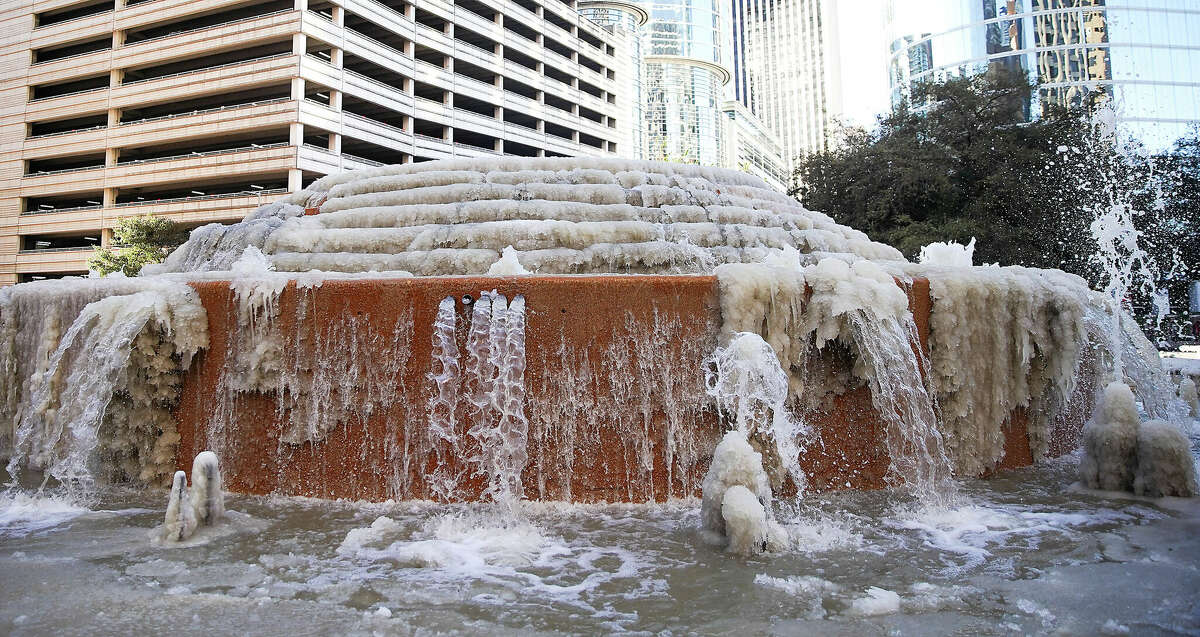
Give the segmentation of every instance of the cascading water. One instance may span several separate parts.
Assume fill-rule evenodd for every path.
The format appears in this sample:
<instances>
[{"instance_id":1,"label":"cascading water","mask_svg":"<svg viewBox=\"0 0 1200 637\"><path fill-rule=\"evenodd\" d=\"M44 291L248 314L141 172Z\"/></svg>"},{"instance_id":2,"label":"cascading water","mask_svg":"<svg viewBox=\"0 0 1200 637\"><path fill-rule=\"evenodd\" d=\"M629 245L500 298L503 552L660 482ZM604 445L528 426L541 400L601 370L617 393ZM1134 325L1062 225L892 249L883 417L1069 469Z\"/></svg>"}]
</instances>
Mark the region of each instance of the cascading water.
<instances>
[{"instance_id":1,"label":"cascading water","mask_svg":"<svg viewBox=\"0 0 1200 637\"><path fill-rule=\"evenodd\" d=\"M930 365L923 355L907 297L891 276L869 261L852 263L828 258L802 269L795 254L786 253L763 265L729 265L716 268L722 291L724 332L758 331L788 371L793 396L802 401L819 401L832 385L853 381L811 367L810 356L836 342L853 350L854 358L849 376L870 385L872 401L886 424L884 440L890 457L889 475L894 484L903 485L924 502L946 504L953 501L955 492L951 468L938 427L936 403L925 378Z\"/></svg>"},{"instance_id":2,"label":"cascading water","mask_svg":"<svg viewBox=\"0 0 1200 637\"><path fill-rule=\"evenodd\" d=\"M6 289L0 296L4 327L6 416L13 425L7 470L15 481L23 469L40 470L69 489L76 498L90 499L98 477L114 477L155 483L171 473L178 436L170 410L179 397L181 371L187 369L193 355L208 344L205 310L190 287L172 281L115 280L73 287L56 284ZM98 464L97 453L112 456L106 465ZM69 321L69 326L60 336L56 326ZM36 369L24 368L33 360L41 361ZM40 306L56 308L39 316ZM70 307L80 307L73 317ZM42 316L52 323L44 326Z\"/></svg>"},{"instance_id":3,"label":"cascading water","mask_svg":"<svg viewBox=\"0 0 1200 637\"><path fill-rule=\"evenodd\" d=\"M440 303L433 328L430 381L429 415L430 419L429 436L436 453L436 466L430 481L432 490L441 501L463 501L463 481L471 474L484 480L483 496L515 514L515 508L524 496L521 474L527 462L528 422L525 412L525 299L517 294L510 303L506 297L494 291L480 293L478 299L467 299L471 304L471 323L467 331L465 367L459 363L461 354L457 344L457 299L447 296Z\"/></svg>"}]
</instances>

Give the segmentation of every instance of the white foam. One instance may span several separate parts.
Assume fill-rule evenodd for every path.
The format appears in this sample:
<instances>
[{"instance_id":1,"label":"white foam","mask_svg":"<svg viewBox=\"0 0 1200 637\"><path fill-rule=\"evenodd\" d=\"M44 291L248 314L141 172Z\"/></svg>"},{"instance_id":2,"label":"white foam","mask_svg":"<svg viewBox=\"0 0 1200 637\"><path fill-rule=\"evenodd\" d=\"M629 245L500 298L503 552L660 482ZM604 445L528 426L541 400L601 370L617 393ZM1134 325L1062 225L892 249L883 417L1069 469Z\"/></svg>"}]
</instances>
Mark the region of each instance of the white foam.
<instances>
[{"instance_id":1,"label":"white foam","mask_svg":"<svg viewBox=\"0 0 1200 637\"><path fill-rule=\"evenodd\" d=\"M79 505L73 498L63 494L46 495L11 489L0 493L0 537L18 537L58 526L88 512L87 508Z\"/></svg>"}]
</instances>

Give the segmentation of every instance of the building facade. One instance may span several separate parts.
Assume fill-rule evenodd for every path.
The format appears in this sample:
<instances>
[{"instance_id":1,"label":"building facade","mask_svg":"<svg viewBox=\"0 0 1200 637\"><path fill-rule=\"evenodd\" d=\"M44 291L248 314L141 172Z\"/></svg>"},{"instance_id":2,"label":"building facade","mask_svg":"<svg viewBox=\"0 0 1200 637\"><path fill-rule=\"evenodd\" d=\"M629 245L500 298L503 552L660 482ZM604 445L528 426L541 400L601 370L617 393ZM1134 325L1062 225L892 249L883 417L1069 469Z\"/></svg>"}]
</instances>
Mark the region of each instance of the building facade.
<instances>
[{"instance_id":1,"label":"building facade","mask_svg":"<svg viewBox=\"0 0 1200 637\"><path fill-rule=\"evenodd\" d=\"M3 4L0 12L0 284L84 272L94 246L107 244L119 218L156 213L186 225L237 220L253 209L324 174L382 164L488 154L547 156L628 154L629 104L618 104L625 58L618 36L578 14L572 4L556 0L422 0L417 4L400 0L27 0Z\"/></svg>"},{"instance_id":2,"label":"building facade","mask_svg":"<svg viewBox=\"0 0 1200 637\"><path fill-rule=\"evenodd\" d=\"M889 74L894 104L907 99L914 83L1001 67L1027 72L1039 88L1030 109L1035 116L1046 104L1079 105L1090 91L1103 91L1111 96L1128 130L1153 147L1165 147L1200 121L1200 4L1192 0L988 0L950 0L934 3L917 0L891 0L888 10L890 49Z\"/></svg>"},{"instance_id":3,"label":"building facade","mask_svg":"<svg viewBox=\"0 0 1200 637\"><path fill-rule=\"evenodd\" d=\"M733 0L736 19L734 80L737 99L759 118L777 140L785 170L791 174L796 158L807 153L827 150L833 121L842 111L842 100L838 32L838 4L830 0Z\"/></svg>"},{"instance_id":4,"label":"building facade","mask_svg":"<svg viewBox=\"0 0 1200 637\"><path fill-rule=\"evenodd\" d=\"M647 155L643 67L644 63L643 30L649 19L648 12L636 3L613 0L581 0L577 5L581 15L610 32L617 40L618 51L622 52L617 59L619 81L617 88L617 106L622 114L619 121L623 123L619 128L621 135L619 146L622 155L634 159L645 159Z\"/></svg>"}]
</instances>

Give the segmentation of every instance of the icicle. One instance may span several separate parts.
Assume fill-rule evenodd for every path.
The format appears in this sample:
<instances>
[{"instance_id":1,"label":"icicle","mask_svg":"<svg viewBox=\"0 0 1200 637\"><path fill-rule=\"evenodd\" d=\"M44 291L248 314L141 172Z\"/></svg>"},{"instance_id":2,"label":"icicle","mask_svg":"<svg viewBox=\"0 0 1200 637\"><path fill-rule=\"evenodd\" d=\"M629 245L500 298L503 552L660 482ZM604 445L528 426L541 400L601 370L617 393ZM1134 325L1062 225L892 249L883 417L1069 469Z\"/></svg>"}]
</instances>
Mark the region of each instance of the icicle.
<instances>
[{"instance_id":1,"label":"icicle","mask_svg":"<svg viewBox=\"0 0 1200 637\"><path fill-rule=\"evenodd\" d=\"M177 471L174 476L163 528L163 538L168 541L178 542L190 538L197 528L197 521L193 507L190 501L186 473L182 471Z\"/></svg>"}]
</instances>

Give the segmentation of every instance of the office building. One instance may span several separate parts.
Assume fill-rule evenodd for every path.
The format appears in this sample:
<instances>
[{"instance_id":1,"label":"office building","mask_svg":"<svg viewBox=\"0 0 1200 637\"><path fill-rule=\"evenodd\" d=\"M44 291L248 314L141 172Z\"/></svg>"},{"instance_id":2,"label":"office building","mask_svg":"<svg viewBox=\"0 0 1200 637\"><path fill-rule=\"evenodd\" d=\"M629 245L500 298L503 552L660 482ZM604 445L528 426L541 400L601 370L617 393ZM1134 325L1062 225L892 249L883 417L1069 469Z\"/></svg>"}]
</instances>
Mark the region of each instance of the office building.
<instances>
[{"instance_id":1,"label":"office building","mask_svg":"<svg viewBox=\"0 0 1200 637\"><path fill-rule=\"evenodd\" d=\"M919 0L891 0L889 8L890 81L894 103L907 99L915 83L999 67L1024 71L1039 87L1029 110L1035 117L1047 104L1080 105L1089 93L1100 90L1113 99L1126 130L1143 139L1151 149L1164 148L1200 121L1200 4L1192 0L1164 0L1112 3L1101 0L946 0L938 3Z\"/></svg>"}]
</instances>

